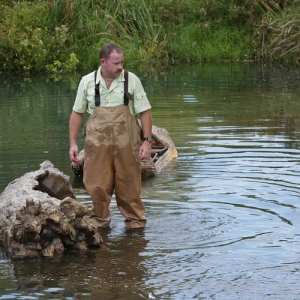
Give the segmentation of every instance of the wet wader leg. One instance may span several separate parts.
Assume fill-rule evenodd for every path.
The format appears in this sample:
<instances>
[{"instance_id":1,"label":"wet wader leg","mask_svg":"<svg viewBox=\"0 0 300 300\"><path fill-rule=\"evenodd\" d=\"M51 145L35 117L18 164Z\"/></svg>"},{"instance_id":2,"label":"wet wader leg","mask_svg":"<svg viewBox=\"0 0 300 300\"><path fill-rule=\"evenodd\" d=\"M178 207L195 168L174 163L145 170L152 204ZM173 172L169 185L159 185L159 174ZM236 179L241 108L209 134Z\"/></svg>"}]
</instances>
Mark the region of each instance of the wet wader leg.
<instances>
[{"instance_id":1,"label":"wet wader leg","mask_svg":"<svg viewBox=\"0 0 300 300\"><path fill-rule=\"evenodd\" d=\"M92 217L98 221L100 227L106 227L110 225L111 217L109 207L114 188L114 177L112 157L113 148L111 143L112 133L111 126L104 123L103 125L101 118L99 118L99 109L97 108L94 115L90 117L87 123L86 130L85 152L84 173L83 181L88 192L93 202Z\"/></svg>"},{"instance_id":2,"label":"wet wader leg","mask_svg":"<svg viewBox=\"0 0 300 300\"><path fill-rule=\"evenodd\" d=\"M115 142L116 148L114 157L115 177L115 192L117 204L120 211L125 217L125 224L127 228L140 228L145 226L147 219L143 216L145 209L140 197L141 191L141 175L140 162L138 157L140 145L140 130L135 117L131 115L129 109L125 106L124 108L126 123L120 123L115 129Z\"/></svg>"}]
</instances>

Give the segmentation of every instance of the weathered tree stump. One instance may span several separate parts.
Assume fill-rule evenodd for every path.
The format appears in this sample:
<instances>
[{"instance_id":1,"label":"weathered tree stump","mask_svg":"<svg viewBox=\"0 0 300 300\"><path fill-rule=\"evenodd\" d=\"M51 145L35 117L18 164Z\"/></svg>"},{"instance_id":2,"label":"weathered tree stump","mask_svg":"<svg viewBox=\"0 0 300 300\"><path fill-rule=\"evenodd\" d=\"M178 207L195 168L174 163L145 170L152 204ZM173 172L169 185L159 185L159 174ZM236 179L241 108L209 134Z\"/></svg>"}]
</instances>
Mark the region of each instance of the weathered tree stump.
<instances>
[{"instance_id":1,"label":"weathered tree stump","mask_svg":"<svg viewBox=\"0 0 300 300\"><path fill-rule=\"evenodd\" d=\"M61 254L68 248L85 250L91 247L99 247L102 242L102 238L88 216L89 210L87 206L79 203L73 193L69 183L69 178L53 166L52 162L46 161L40 165L39 171L27 173L21 177L11 182L0 195L0 244L8 247L12 254L23 257L40 255L45 256L53 256L57 254Z\"/></svg>"}]
</instances>

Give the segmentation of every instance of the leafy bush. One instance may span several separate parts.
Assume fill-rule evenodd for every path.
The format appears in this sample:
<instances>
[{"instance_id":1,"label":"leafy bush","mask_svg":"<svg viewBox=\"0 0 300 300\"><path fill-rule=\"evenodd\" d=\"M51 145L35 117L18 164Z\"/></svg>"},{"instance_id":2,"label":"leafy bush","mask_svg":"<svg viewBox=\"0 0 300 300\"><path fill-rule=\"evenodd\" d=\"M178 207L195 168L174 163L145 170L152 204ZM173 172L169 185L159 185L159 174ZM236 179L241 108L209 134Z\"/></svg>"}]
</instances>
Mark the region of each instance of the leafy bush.
<instances>
[{"instance_id":1,"label":"leafy bush","mask_svg":"<svg viewBox=\"0 0 300 300\"><path fill-rule=\"evenodd\" d=\"M43 2L38 1L34 3L24 2L17 2L14 7L6 6L2 5L1 10L0 33L0 53L1 71L28 72L37 72L44 71L46 65L58 60L65 61L69 56L71 52L66 46L68 39L67 29L62 27L58 28L54 31L49 30L51 24L48 20L48 10L46 6Z\"/></svg>"}]
</instances>

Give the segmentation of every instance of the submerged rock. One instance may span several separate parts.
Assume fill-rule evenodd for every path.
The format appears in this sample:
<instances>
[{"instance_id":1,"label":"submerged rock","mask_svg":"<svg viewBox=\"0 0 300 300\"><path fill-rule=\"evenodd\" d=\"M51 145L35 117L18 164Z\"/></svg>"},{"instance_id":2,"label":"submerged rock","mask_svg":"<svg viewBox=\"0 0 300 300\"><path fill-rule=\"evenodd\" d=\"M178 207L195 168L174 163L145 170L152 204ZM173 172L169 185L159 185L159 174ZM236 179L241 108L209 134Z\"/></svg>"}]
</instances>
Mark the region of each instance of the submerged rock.
<instances>
[{"instance_id":1,"label":"submerged rock","mask_svg":"<svg viewBox=\"0 0 300 300\"><path fill-rule=\"evenodd\" d=\"M53 166L50 161L45 161L40 166L38 171L30 172L11 182L0 195L0 244L9 248L12 254L23 257L40 255L45 256L53 256L64 252L68 248L84 250L90 247L99 247L102 242L102 238L88 216L89 212L88 207L77 201L69 182L69 177L65 175Z\"/></svg>"}]
</instances>

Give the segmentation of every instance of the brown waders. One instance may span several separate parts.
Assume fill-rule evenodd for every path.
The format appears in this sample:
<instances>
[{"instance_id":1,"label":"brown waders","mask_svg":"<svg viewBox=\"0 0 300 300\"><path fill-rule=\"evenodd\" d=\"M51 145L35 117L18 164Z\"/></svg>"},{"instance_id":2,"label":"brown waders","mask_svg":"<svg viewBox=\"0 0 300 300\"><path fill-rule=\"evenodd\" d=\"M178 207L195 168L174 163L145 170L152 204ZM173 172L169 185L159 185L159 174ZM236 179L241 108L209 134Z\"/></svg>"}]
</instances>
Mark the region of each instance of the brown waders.
<instances>
[{"instance_id":1,"label":"brown waders","mask_svg":"<svg viewBox=\"0 0 300 300\"><path fill-rule=\"evenodd\" d=\"M146 223L146 219L143 215L145 209L140 197L141 189L141 174L139 158L138 157L140 145L140 129L136 117L130 113L129 106L124 105L120 106L110 107L95 106L94 115L90 116L86 125L85 157L84 166L84 175L83 180L86 188L93 201L92 217L96 219L99 227L105 227L109 226L111 219L109 208L113 192L115 192L117 205L120 211L125 217L125 224L127 228L139 228L144 227Z\"/></svg>"}]
</instances>

